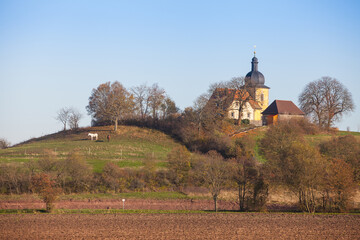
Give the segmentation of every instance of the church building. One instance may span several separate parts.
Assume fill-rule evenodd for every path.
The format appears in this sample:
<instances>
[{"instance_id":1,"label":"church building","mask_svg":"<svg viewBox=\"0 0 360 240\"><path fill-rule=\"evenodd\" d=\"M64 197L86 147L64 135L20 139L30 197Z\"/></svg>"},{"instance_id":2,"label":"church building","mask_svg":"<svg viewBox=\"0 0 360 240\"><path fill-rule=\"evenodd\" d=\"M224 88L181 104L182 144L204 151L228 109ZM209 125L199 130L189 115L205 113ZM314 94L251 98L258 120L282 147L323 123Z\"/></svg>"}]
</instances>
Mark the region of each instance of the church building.
<instances>
[{"instance_id":1,"label":"church building","mask_svg":"<svg viewBox=\"0 0 360 240\"><path fill-rule=\"evenodd\" d=\"M238 120L240 115L242 120L244 119L248 119L250 123L260 127L263 124L262 115L261 113L268 107L269 103L269 90L270 88L265 85L265 78L263 74L258 70L258 60L256 57L254 51L254 56L251 63L251 70L246 76L244 80L244 87L241 89L237 89L217 88L212 95L209 102L215 102L217 107L219 107L219 100L221 101L222 107L227 114L228 118ZM238 110L240 109L239 105L244 102L241 112Z\"/></svg>"}]
</instances>

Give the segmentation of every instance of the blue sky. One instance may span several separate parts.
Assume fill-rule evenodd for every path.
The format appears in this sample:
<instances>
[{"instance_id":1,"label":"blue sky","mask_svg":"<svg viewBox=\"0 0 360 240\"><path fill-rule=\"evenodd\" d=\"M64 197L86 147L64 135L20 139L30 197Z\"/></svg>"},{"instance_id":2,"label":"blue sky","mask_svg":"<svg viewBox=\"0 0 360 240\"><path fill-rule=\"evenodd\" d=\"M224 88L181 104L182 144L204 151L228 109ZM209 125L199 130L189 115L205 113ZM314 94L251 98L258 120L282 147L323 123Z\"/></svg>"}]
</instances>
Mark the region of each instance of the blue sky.
<instances>
[{"instance_id":1,"label":"blue sky","mask_svg":"<svg viewBox=\"0 0 360 240\"><path fill-rule=\"evenodd\" d=\"M57 111L63 107L75 107L85 115L80 126L89 126L91 121L85 110L92 89L107 81L118 81L128 88L145 83L149 84L158 83L181 109L192 105L197 96L205 92L211 83L228 80L236 76L244 76L249 70L255 44L260 70L264 75L266 85L270 87L270 103L275 99L297 101L298 96L308 82L327 76L336 78L346 86L352 94L356 109L353 113L344 116L337 126L344 130L348 127L354 131L360 131L360 1L354 1L205 1L87 1L73 0L52 1L0 0L0 138L5 138L13 144L35 137L61 130L62 125L55 120Z\"/></svg>"}]
</instances>

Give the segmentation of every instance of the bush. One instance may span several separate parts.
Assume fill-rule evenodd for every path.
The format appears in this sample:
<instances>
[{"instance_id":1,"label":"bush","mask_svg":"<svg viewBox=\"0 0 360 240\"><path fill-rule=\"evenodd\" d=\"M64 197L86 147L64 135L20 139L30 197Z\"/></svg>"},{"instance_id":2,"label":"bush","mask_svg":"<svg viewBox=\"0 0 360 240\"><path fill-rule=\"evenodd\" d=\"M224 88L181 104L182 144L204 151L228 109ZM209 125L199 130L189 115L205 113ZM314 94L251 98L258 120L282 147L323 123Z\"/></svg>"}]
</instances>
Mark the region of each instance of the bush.
<instances>
[{"instance_id":1,"label":"bush","mask_svg":"<svg viewBox=\"0 0 360 240\"><path fill-rule=\"evenodd\" d=\"M51 179L49 175L44 173L33 175L31 181L33 191L38 194L45 203L46 205L46 210L47 212L51 212L54 208L54 203L58 196L61 192L61 188L55 187L55 181Z\"/></svg>"},{"instance_id":2,"label":"bush","mask_svg":"<svg viewBox=\"0 0 360 240\"><path fill-rule=\"evenodd\" d=\"M299 132L299 128L296 128L292 122L282 122L277 125L272 126L266 133L264 137L261 141L260 148L266 159L266 168L268 172L269 179L274 183L284 185L288 187L296 194L298 194L300 208L309 212L315 212L317 198L316 193L321 187L324 177L324 161L316 149L308 145L301 134Z\"/></svg>"},{"instance_id":3,"label":"bush","mask_svg":"<svg viewBox=\"0 0 360 240\"><path fill-rule=\"evenodd\" d=\"M241 122L241 124L247 125L250 124L250 120L248 119L242 119Z\"/></svg>"},{"instance_id":4,"label":"bush","mask_svg":"<svg viewBox=\"0 0 360 240\"><path fill-rule=\"evenodd\" d=\"M6 194L17 194L28 193L31 191L30 188L30 182L31 176L29 171L25 168L21 166L17 166L10 164L1 164L0 167L0 183L1 193Z\"/></svg>"},{"instance_id":5,"label":"bush","mask_svg":"<svg viewBox=\"0 0 360 240\"><path fill-rule=\"evenodd\" d=\"M191 158L190 152L183 146L182 146L174 148L167 156L168 163L168 167L169 171L168 171L170 182L179 190L180 190L188 184L189 177L189 173L191 168L190 156Z\"/></svg>"},{"instance_id":6,"label":"bush","mask_svg":"<svg viewBox=\"0 0 360 240\"><path fill-rule=\"evenodd\" d=\"M294 119L290 120L293 121L295 125L297 125L298 126L300 131L304 134L313 135L318 134L320 131L319 127L316 125L310 122L305 118L302 118L298 119Z\"/></svg>"},{"instance_id":7,"label":"bush","mask_svg":"<svg viewBox=\"0 0 360 240\"><path fill-rule=\"evenodd\" d=\"M102 181L102 182L107 188L112 190L116 193L120 192L124 192L127 186L127 179L125 171L121 169L116 165L112 163L108 163L104 166L103 171L101 175Z\"/></svg>"},{"instance_id":8,"label":"bush","mask_svg":"<svg viewBox=\"0 0 360 240\"><path fill-rule=\"evenodd\" d=\"M353 171L351 165L339 159L333 159L329 164L327 170L327 176L325 181L323 193L322 198L322 206L324 211L331 212L342 212L347 211L350 207L350 201L355 191L355 185L353 181Z\"/></svg>"},{"instance_id":9,"label":"bush","mask_svg":"<svg viewBox=\"0 0 360 240\"><path fill-rule=\"evenodd\" d=\"M350 135L338 137L322 143L319 145L320 149L320 153L327 157L331 159L340 159L351 165L353 172L354 180L360 184L360 144L358 140L354 136Z\"/></svg>"},{"instance_id":10,"label":"bush","mask_svg":"<svg viewBox=\"0 0 360 240\"><path fill-rule=\"evenodd\" d=\"M88 191L90 187L90 184L92 176L92 170L90 166L86 162L82 155L78 152L74 151L76 152L71 152L65 160L58 160L57 165L58 165L57 176L57 180L61 185L66 193L77 192L81 192Z\"/></svg>"}]
</instances>

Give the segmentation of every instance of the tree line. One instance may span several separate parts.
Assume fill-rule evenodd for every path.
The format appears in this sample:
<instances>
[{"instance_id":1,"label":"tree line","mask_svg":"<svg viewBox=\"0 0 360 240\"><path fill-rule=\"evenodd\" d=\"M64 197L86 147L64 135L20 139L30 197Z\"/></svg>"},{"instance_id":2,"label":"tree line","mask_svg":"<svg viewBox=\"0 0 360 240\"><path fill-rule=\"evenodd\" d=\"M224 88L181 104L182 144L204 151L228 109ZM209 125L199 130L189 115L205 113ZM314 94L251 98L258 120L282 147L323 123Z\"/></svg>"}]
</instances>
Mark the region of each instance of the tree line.
<instances>
[{"instance_id":1,"label":"tree line","mask_svg":"<svg viewBox=\"0 0 360 240\"><path fill-rule=\"evenodd\" d=\"M288 121L270 127L261 140L256 140L250 136L236 139L229 147L233 157L224 157L216 151L212 150L204 154L190 152L183 146L175 148L167 155L167 169L157 169L152 155L144 161L144 167L136 169L122 168L110 162L105 165L102 172L93 172L82 155L75 151L69 154L64 160L51 151L47 151L44 157L38 160L32 160L22 165L0 164L0 188L2 194L37 193L41 195L45 193L50 195L44 201L61 192L66 194L88 192L93 193L141 191L183 191L188 187L198 187L207 188L213 198L215 211L218 207L217 202L221 191L226 190L236 191L238 196L236 201L241 211L258 211L264 209L273 186L280 186L284 189L288 189L298 196L298 206L300 210L311 212L319 211L328 212L335 212L348 211L352 206L352 198L360 182L360 142L352 135L336 137L312 147L304 138L304 134L308 134L315 130L306 123L297 121ZM256 156L254 148L257 143L262 155L267 161L261 163Z\"/></svg>"},{"instance_id":2,"label":"tree line","mask_svg":"<svg viewBox=\"0 0 360 240\"><path fill-rule=\"evenodd\" d=\"M113 124L116 132L118 123L159 129L171 135L182 142L192 151L199 151L205 153L211 150L216 150L225 157L231 157L227 145L230 140L228 135L248 126L249 122L240 118L236 121L227 118L227 98L232 96L212 96L216 88L231 89L235 90L239 97L238 107L241 112L246 102L253 97L254 86L248 85L243 77L235 77L227 81L220 82L210 85L208 92L201 95L195 100L193 106L188 107L181 111L167 94L164 89L155 84L148 86L144 84L127 89L119 82L101 84L93 90L89 99L89 103L86 107L88 114L92 116L93 125ZM337 79L329 77L322 78L309 83L299 96L300 107L318 128L328 131L336 121L340 120L343 115L353 111L355 107L350 92Z\"/></svg>"},{"instance_id":3,"label":"tree line","mask_svg":"<svg viewBox=\"0 0 360 240\"><path fill-rule=\"evenodd\" d=\"M117 81L113 83L108 82L100 85L95 89L93 89L90 97L88 106L86 107L88 114L92 116L94 124L112 123L116 132L119 121L124 121L133 119L145 121L150 119L154 121L167 118L169 115L177 113L179 111L174 102L170 97L166 95L165 90L161 88L156 84L149 86L144 84L130 89L130 91L125 88L122 84Z\"/></svg>"},{"instance_id":4,"label":"tree line","mask_svg":"<svg viewBox=\"0 0 360 240\"><path fill-rule=\"evenodd\" d=\"M111 163L106 164L101 173L93 173L80 154L73 152L65 160L59 158L53 153L49 152L46 157L37 161L30 161L23 166L1 165L0 172L0 188L3 193L49 192L53 188L60 188L64 193L81 192L109 192L173 190L180 191L187 186L197 186L206 187L212 195L216 211L219 193L224 189L237 189L239 210L259 210L263 208L269 193L269 186L280 185L290 189L298 196L299 209L310 212L319 211L347 211L351 202L351 198L359 181L360 166L358 157L360 153L359 142L352 136L338 137L314 147L305 142L304 134L314 134L330 126L343 114L354 109L351 97L347 92L335 96L333 91L322 90L323 99L329 99L328 103L321 105L321 114L316 114L315 107L310 107L308 112L317 126L305 120L285 122L270 127L260 142L250 137L239 138L234 141L228 134L244 126L239 122L235 123L226 117L226 108L221 105L221 99L217 99L209 105L209 99L214 89L218 87L225 88L243 85L243 78L234 78L230 81L211 85L208 93L202 95L195 101L193 106L180 111L165 91L156 84L149 86L144 84L127 90L120 82L102 84L92 91L87 108L88 113L93 117L93 125L113 124L116 132L118 123L159 129L175 137L187 147L174 149L168 156L168 169L156 169L150 155L144 163L145 167L140 169L122 169ZM45 191L34 188L32 183L40 183L35 179L40 179L47 187ZM301 95L301 100L316 99L306 86L304 92L309 93L307 97ZM260 162L254 151L256 145L266 162ZM302 107L305 111L312 102L307 100ZM333 103L338 106L339 100L343 108L327 107ZM321 79L321 83L335 82L333 79ZM345 96L348 104L341 102L341 96ZM337 85L335 80L336 89L345 89L342 85Z\"/></svg>"}]
</instances>

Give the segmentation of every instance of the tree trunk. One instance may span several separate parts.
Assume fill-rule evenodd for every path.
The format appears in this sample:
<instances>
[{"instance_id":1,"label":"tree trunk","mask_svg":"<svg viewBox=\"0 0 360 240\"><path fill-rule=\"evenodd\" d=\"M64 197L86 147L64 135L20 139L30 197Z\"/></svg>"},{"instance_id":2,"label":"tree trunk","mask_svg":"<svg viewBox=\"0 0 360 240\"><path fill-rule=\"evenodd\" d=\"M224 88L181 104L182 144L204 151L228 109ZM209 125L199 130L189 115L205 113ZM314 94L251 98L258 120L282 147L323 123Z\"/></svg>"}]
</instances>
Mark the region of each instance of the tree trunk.
<instances>
[{"instance_id":1,"label":"tree trunk","mask_svg":"<svg viewBox=\"0 0 360 240\"><path fill-rule=\"evenodd\" d=\"M242 121L241 116L242 108L239 108L239 112L237 124L238 125L240 126L241 124L241 119Z\"/></svg>"},{"instance_id":2,"label":"tree trunk","mask_svg":"<svg viewBox=\"0 0 360 240\"><path fill-rule=\"evenodd\" d=\"M213 196L214 204L215 212L217 212L217 195L215 195Z\"/></svg>"},{"instance_id":3,"label":"tree trunk","mask_svg":"<svg viewBox=\"0 0 360 240\"><path fill-rule=\"evenodd\" d=\"M238 110L239 110L238 122L237 123L240 127L242 119L241 113L242 114L243 106L240 101L239 104L240 105Z\"/></svg>"},{"instance_id":4,"label":"tree trunk","mask_svg":"<svg viewBox=\"0 0 360 240\"><path fill-rule=\"evenodd\" d=\"M114 124L114 131L116 132L118 128L118 119L116 116Z\"/></svg>"},{"instance_id":5,"label":"tree trunk","mask_svg":"<svg viewBox=\"0 0 360 240\"><path fill-rule=\"evenodd\" d=\"M246 185L245 187L246 184L239 184L239 205L240 211L244 211L245 209L245 203L246 187L245 189Z\"/></svg>"}]
</instances>

